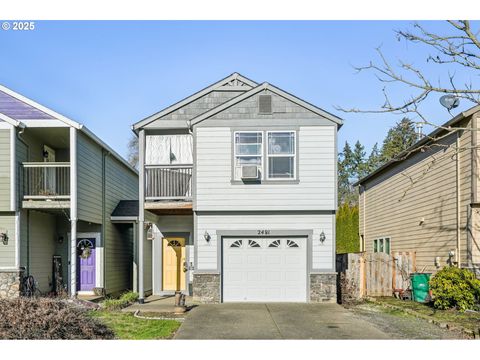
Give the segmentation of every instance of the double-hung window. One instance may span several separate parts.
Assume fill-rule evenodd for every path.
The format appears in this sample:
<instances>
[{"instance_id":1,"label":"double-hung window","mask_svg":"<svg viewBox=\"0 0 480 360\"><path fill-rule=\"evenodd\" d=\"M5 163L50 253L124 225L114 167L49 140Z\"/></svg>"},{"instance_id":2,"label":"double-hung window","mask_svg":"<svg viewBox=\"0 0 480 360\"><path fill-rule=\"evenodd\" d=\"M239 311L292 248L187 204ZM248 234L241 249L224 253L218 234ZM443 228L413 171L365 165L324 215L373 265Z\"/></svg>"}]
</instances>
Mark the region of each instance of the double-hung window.
<instances>
[{"instance_id":1,"label":"double-hung window","mask_svg":"<svg viewBox=\"0 0 480 360\"><path fill-rule=\"evenodd\" d=\"M260 174L260 178L262 178L263 160L263 132L259 131L240 131L234 133L235 141L234 147L235 165L235 180L241 180L241 168L245 165L255 165L258 167Z\"/></svg>"},{"instance_id":2,"label":"double-hung window","mask_svg":"<svg viewBox=\"0 0 480 360\"><path fill-rule=\"evenodd\" d=\"M296 179L296 135L295 131L267 131L267 141L268 145L267 150L267 179L272 180L281 180Z\"/></svg>"}]
</instances>

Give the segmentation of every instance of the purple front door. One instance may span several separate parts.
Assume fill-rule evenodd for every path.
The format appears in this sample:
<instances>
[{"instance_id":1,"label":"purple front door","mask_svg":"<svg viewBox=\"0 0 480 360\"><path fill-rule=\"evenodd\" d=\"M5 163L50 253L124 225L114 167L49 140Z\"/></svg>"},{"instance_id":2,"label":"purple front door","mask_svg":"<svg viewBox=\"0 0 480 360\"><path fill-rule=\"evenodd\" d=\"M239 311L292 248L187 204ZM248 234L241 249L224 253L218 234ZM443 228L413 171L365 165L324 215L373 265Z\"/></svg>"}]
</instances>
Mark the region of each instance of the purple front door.
<instances>
[{"instance_id":1,"label":"purple front door","mask_svg":"<svg viewBox=\"0 0 480 360\"><path fill-rule=\"evenodd\" d=\"M96 269L95 254L95 238L79 238L77 244L77 291L92 291L95 286Z\"/></svg>"}]
</instances>

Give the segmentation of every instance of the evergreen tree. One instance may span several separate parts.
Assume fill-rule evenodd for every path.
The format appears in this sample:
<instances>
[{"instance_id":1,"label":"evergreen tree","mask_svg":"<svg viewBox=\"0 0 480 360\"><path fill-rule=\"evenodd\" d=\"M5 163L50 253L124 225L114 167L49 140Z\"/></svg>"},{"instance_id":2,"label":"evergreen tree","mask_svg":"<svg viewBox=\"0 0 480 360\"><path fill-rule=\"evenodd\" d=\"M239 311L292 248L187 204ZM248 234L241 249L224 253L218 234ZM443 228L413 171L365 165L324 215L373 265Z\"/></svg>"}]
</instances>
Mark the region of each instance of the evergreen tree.
<instances>
[{"instance_id":1,"label":"evergreen tree","mask_svg":"<svg viewBox=\"0 0 480 360\"><path fill-rule=\"evenodd\" d=\"M348 142L346 142L342 152L339 153L338 166L338 204L351 203L356 203L356 195L351 185L352 172L353 158L353 153L350 146Z\"/></svg>"},{"instance_id":2,"label":"evergreen tree","mask_svg":"<svg viewBox=\"0 0 480 360\"><path fill-rule=\"evenodd\" d=\"M354 182L358 180L364 176L368 173L368 171L365 158L366 154L364 146L357 140L353 151L352 162L352 168L351 172L352 178Z\"/></svg>"},{"instance_id":3,"label":"evergreen tree","mask_svg":"<svg viewBox=\"0 0 480 360\"><path fill-rule=\"evenodd\" d=\"M393 127L393 128L389 130L385 139L384 138L381 154L381 158L382 162L386 162L394 158L403 151L410 147L415 143L417 139L417 135L415 129L415 125L409 118L404 118Z\"/></svg>"},{"instance_id":4,"label":"evergreen tree","mask_svg":"<svg viewBox=\"0 0 480 360\"><path fill-rule=\"evenodd\" d=\"M371 152L367 161L367 173L369 173L375 170L382 165L381 150L378 149L378 143L375 143L374 147L373 147Z\"/></svg>"}]
</instances>

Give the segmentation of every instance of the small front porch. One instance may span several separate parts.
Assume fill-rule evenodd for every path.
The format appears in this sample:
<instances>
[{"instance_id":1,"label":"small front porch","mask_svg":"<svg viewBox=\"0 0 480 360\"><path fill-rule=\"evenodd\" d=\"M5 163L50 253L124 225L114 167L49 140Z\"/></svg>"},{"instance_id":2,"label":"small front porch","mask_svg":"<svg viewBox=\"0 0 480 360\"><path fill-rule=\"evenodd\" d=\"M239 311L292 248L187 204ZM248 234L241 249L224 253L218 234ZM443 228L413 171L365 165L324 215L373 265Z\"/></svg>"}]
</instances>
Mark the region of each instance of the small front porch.
<instances>
[{"instance_id":1,"label":"small front porch","mask_svg":"<svg viewBox=\"0 0 480 360\"><path fill-rule=\"evenodd\" d=\"M143 304L134 304L126 308L122 309L123 312L131 312L135 313L137 311L144 313L165 313L174 312L175 304L175 296L171 295L167 296L152 295L147 297L146 297ZM200 304L198 303L194 303L192 296L186 296L185 302L187 310Z\"/></svg>"}]
</instances>

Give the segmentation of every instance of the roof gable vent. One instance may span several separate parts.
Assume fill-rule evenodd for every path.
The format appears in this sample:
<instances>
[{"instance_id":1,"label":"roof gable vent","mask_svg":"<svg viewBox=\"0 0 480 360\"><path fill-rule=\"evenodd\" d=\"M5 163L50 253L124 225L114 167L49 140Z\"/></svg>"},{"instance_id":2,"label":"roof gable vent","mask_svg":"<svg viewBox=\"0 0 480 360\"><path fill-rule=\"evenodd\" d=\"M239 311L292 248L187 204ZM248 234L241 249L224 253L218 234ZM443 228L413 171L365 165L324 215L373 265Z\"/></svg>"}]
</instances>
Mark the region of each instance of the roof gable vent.
<instances>
[{"instance_id":1,"label":"roof gable vent","mask_svg":"<svg viewBox=\"0 0 480 360\"><path fill-rule=\"evenodd\" d=\"M258 102L259 110L259 114L271 114L272 112L272 96L270 95L259 95Z\"/></svg>"}]
</instances>

